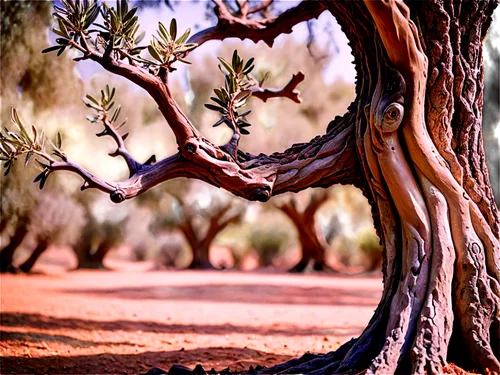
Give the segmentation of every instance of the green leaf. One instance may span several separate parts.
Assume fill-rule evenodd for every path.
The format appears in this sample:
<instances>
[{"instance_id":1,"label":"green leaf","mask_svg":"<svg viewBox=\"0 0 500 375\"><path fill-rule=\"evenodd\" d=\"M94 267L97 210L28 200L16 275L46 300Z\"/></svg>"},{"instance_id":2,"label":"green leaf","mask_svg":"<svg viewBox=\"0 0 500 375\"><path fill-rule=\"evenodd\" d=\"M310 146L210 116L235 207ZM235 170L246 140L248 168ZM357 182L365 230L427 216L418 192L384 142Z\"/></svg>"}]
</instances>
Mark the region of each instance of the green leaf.
<instances>
[{"instance_id":1,"label":"green leaf","mask_svg":"<svg viewBox=\"0 0 500 375\"><path fill-rule=\"evenodd\" d=\"M123 19L124 24L125 23L133 17L137 11L138 8L132 8L125 16Z\"/></svg>"},{"instance_id":2,"label":"green leaf","mask_svg":"<svg viewBox=\"0 0 500 375\"><path fill-rule=\"evenodd\" d=\"M59 26L62 36L63 36L69 39L70 38L66 26L63 21L59 18L57 18L57 19Z\"/></svg>"},{"instance_id":3,"label":"green leaf","mask_svg":"<svg viewBox=\"0 0 500 375\"><path fill-rule=\"evenodd\" d=\"M58 132L56 136L56 142L57 148L61 148L62 146L62 138L60 133Z\"/></svg>"},{"instance_id":4,"label":"green leaf","mask_svg":"<svg viewBox=\"0 0 500 375\"><path fill-rule=\"evenodd\" d=\"M62 47L58 46L53 46L48 48L47 48L43 50L42 49L42 53L47 53L58 50Z\"/></svg>"},{"instance_id":5,"label":"green leaf","mask_svg":"<svg viewBox=\"0 0 500 375\"><path fill-rule=\"evenodd\" d=\"M234 73L233 69L232 69L231 65L228 64L223 58L219 57L218 58L219 60L222 64L228 73Z\"/></svg>"},{"instance_id":6,"label":"green leaf","mask_svg":"<svg viewBox=\"0 0 500 375\"><path fill-rule=\"evenodd\" d=\"M112 117L111 122L115 122L117 119L121 111L121 106L118 106L115 110L115 111Z\"/></svg>"},{"instance_id":7,"label":"green leaf","mask_svg":"<svg viewBox=\"0 0 500 375\"><path fill-rule=\"evenodd\" d=\"M174 17L171 21L170 26L170 35L173 41L174 40L176 39L177 31L177 23L175 18Z\"/></svg>"},{"instance_id":8,"label":"green leaf","mask_svg":"<svg viewBox=\"0 0 500 375\"><path fill-rule=\"evenodd\" d=\"M160 36L164 36L163 37L167 42L171 42L172 40L172 39L169 34L164 25L160 22L159 23L159 28Z\"/></svg>"},{"instance_id":9,"label":"green leaf","mask_svg":"<svg viewBox=\"0 0 500 375\"><path fill-rule=\"evenodd\" d=\"M32 155L33 155L33 151L32 153L31 151L27 153L24 165L26 167L28 164Z\"/></svg>"},{"instance_id":10,"label":"green leaf","mask_svg":"<svg viewBox=\"0 0 500 375\"><path fill-rule=\"evenodd\" d=\"M248 69L246 69L242 72L247 75L254 69L255 65L250 66Z\"/></svg>"},{"instance_id":11,"label":"green leaf","mask_svg":"<svg viewBox=\"0 0 500 375\"><path fill-rule=\"evenodd\" d=\"M219 113L225 114L226 112L227 111L223 108L210 104L204 104L205 107L211 110L221 112Z\"/></svg>"},{"instance_id":12,"label":"green leaf","mask_svg":"<svg viewBox=\"0 0 500 375\"><path fill-rule=\"evenodd\" d=\"M225 103L221 100L217 98L213 97L210 97L210 99L220 105L221 107L226 108L226 103Z\"/></svg>"},{"instance_id":13,"label":"green leaf","mask_svg":"<svg viewBox=\"0 0 500 375\"><path fill-rule=\"evenodd\" d=\"M58 54L57 52L57 57L58 57L64 52L66 47L62 46L64 47L60 47Z\"/></svg>"},{"instance_id":14,"label":"green leaf","mask_svg":"<svg viewBox=\"0 0 500 375\"><path fill-rule=\"evenodd\" d=\"M121 0L121 6L122 16L127 14L128 12L128 1L126 0Z\"/></svg>"},{"instance_id":15,"label":"green leaf","mask_svg":"<svg viewBox=\"0 0 500 375\"><path fill-rule=\"evenodd\" d=\"M177 60L183 63L191 65L189 64L193 64L191 62L186 60L179 57L177 57Z\"/></svg>"},{"instance_id":16,"label":"green leaf","mask_svg":"<svg viewBox=\"0 0 500 375\"><path fill-rule=\"evenodd\" d=\"M163 63L162 57L161 59L159 52L156 49L151 43L148 47L148 50L152 57L159 61Z\"/></svg>"},{"instance_id":17,"label":"green leaf","mask_svg":"<svg viewBox=\"0 0 500 375\"><path fill-rule=\"evenodd\" d=\"M134 41L135 44L138 44L144 39L145 35L145 31L142 31L137 37Z\"/></svg>"},{"instance_id":18,"label":"green leaf","mask_svg":"<svg viewBox=\"0 0 500 375\"><path fill-rule=\"evenodd\" d=\"M56 42L61 45L66 46L70 44L70 41L67 39L62 38L58 38L57 37Z\"/></svg>"},{"instance_id":19,"label":"green leaf","mask_svg":"<svg viewBox=\"0 0 500 375\"><path fill-rule=\"evenodd\" d=\"M238 60L239 57L238 54L237 50L234 50L232 57L232 66L235 71L237 70Z\"/></svg>"},{"instance_id":20,"label":"green leaf","mask_svg":"<svg viewBox=\"0 0 500 375\"><path fill-rule=\"evenodd\" d=\"M87 93L86 98L89 100L94 103L98 106L100 107L100 105L97 100L98 99L96 99L90 95L88 94Z\"/></svg>"},{"instance_id":21,"label":"green leaf","mask_svg":"<svg viewBox=\"0 0 500 375\"><path fill-rule=\"evenodd\" d=\"M249 110L241 114L239 114L239 117L244 117L251 113L251 110Z\"/></svg>"},{"instance_id":22,"label":"green leaf","mask_svg":"<svg viewBox=\"0 0 500 375\"><path fill-rule=\"evenodd\" d=\"M227 118L223 117L221 119L216 122L213 126L213 127L217 127L226 121L226 119Z\"/></svg>"},{"instance_id":23,"label":"green leaf","mask_svg":"<svg viewBox=\"0 0 500 375\"><path fill-rule=\"evenodd\" d=\"M182 34L183 35L176 40L176 44L182 44L186 42L191 32L191 29L189 28Z\"/></svg>"},{"instance_id":24,"label":"green leaf","mask_svg":"<svg viewBox=\"0 0 500 375\"><path fill-rule=\"evenodd\" d=\"M249 59L245 65L243 71L244 69L244 73L249 67L250 69L250 67L254 61L254 58L253 57Z\"/></svg>"}]
</instances>

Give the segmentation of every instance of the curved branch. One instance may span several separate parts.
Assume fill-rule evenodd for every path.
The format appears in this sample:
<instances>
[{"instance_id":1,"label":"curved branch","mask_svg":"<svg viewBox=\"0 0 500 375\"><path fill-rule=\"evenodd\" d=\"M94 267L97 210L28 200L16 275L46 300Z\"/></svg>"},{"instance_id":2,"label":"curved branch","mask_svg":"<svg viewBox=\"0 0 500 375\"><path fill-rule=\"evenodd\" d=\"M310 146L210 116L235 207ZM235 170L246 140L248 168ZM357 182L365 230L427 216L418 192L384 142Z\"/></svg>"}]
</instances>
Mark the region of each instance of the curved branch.
<instances>
[{"instance_id":1,"label":"curved branch","mask_svg":"<svg viewBox=\"0 0 500 375\"><path fill-rule=\"evenodd\" d=\"M113 156L111 157L122 156L125 161L129 170L129 177L133 176L140 168L140 164L130 155L125 146L124 141L128 134L128 133L123 136L119 134L113 124L109 122L107 118L103 118L103 122L105 130L96 136L101 136L108 135L112 137L117 144L117 148L114 152L110 152L108 155Z\"/></svg>"},{"instance_id":2,"label":"curved branch","mask_svg":"<svg viewBox=\"0 0 500 375\"><path fill-rule=\"evenodd\" d=\"M286 86L280 89L266 89L259 87L252 89L252 95L260 99L264 102L271 98L284 97L288 98L293 101L297 103L301 103L302 99L300 96L300 92L296 90L297 85L303 81L305 77L303 73L299 71L299 73L293 75L291 79Z\"/></svg>"},{"instance_id":3,"label":"curved branch","mask_svg":"<svg viewBox=\"0 0 500 375\"><path fill-rule=\"evenodd\" d=\"M187 43L196 43L200 45L210 40L222 40L231 37L243 39L249 39L256 43L261 40L271 47L278 36L282 34L288 34L292 32L292 27L301 22L316 18L326 9L325 5L321 2L317 1L303 1L299 5L284 12L276 18L260 20L259 21L240 18L231 14L224 5L222 8L219 1L216 1L215 11L219 20L216 26L201 31L192 36Z\"/></svg>"}]
</instances>

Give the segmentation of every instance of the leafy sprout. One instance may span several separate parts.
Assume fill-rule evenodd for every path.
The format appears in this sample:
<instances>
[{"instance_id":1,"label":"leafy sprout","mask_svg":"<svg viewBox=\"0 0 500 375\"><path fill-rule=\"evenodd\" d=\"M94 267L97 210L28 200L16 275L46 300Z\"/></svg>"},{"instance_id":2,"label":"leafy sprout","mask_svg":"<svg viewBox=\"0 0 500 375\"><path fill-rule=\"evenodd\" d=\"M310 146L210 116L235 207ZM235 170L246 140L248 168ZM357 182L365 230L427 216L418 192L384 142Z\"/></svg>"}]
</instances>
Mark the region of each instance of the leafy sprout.
<instances>
[{"instance_id":1,"label":"leafy sprout","mask_svg":"<svg viewBox=\"0 0 500 375\"><path fill-rule=\"evenodd\" d=\"M251 87L255 85L255 80L249 76L250 72L254 69L254 58L250 58L246 63L238 54L237 49L233 53L231 63L229 63L221 57L218 58L220 62L219 67L225 78L225 83L224 87L214 89L215 97L209 98L216 104L205 104L205 107L211 110L219 112L223 117L212 126L216 127L224 123L240 134L249 134L247 128L252 125L246 121L246 117L251 111L240 112L240 109L247 104L248 98L252 95Z\"/></svg>"},{"instance_id":2,"label":"leafy sprout","mask_svg":"<svg viewBox=\"0 0 500 375\"><path fill-rule=\"evenodd\" d=\"M175 18L171 20L169 30L159 21L158 37L154 36L148 47L149 52L155 61L151 61L142 59L142 61L161 67L165 67L169 71L173 71L172 64L177 61L189 64L191 63L183 59L184 55L197 47L197 43L186 43L189 37L191 31L189 28L177 39L177 23Z\"/></svg>"},{"instance_id":3,"label":"leafy sprout","mask_svg":"<svg viewBox=\"0 0 500 375\"><path fill-rule=\"evenodd\" d=\"M50 144L52 150L52 154L61 160L67 161L67 157L62 148L62 138L59 132L57 134L55 143L46 137L44 131L39 132L35 125L32 125L31 134L27 129L20 118L16 109L12 108L12 121L17 127L18 131L11 131L6 127L0 134L0 160L4 161L3 165L5 169L4 175L7 175L18 158L25 156L25 167L29 163L33 155L41 156L48 164L43 163L36 159L38 166L42 173L35 178L34 182L40 181L40 189L42 189L50 171L49 166L56 161L46 150L46 141Z\"/></svg>"},{"instance_id":4,"label":"leafy sprout","mask_svg":"<svg viewBox=\"0 0 500 375\"><path fill-rule=\"evenodd\" d=\"M117 0L114 8L94 0L61 0L61 6L54 5L55 12L54 16L58 22L58 27L52 31L60 37L56 39L57 45L44 49L41 53L56 52L59 57L66 49L76 48L85 55L75 60L86 59L95 51L103 53L105 57L110 57L122 60L127 58L131 64L140 63L142 67L149 68L155 74L176 70L171 66L177 61L189 64L184 58L187 53L198 46L194 43L186 43L191 32L188 28L181 36L177 38L177 22L173 18L168 29L160 22L157 36L153 36L149 46L139 46L144 37L144 32L139 33L139 26L137 13L138 7L129 8L128 0ZM141 57L140 53L147 48L153 60ZM103 24L94 23L100 13L103 19ZM91 34L96 34L95 38Z\"/></svg>"},{"instance_id":5,"label":"leafy sprout","mask_svg":"<svg viewBox=\"0 0 500 375\"><path fill-rule=\"evenodd\" d=\"M83 100L86 106L96 111L96 114L87 116L87 120L91 123L95 123L99 121L106 121L109 119L112 124L118 119L121 111L121 106L119 105L115 108L112 117L108 118L109 113L114 107L115 102L113 100L116 91L115 88L110 89L109 85L106 85L105 90L101 90L101 95L99 100L88 94L86 96ZM127 120L125 120L118 126L114 129L117 129L121 127L125 124Z\"/></svg>"}]
</instances>

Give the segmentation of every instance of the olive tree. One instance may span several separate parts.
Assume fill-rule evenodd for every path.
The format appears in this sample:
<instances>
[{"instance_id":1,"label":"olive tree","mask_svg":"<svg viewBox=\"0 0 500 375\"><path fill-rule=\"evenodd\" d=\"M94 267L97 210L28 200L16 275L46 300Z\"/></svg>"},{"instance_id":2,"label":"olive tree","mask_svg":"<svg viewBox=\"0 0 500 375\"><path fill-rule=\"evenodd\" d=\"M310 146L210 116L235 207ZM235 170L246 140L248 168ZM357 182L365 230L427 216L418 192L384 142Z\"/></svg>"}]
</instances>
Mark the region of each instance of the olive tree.
<instances>
[{"instance_id":1,"label":"olive tree","mask_svg":"<svg viewBox=\"0 0 500 375\"><path fill-rule=\"evenodd\" d=\"M73 245L81 234L81 230L86 221L83 208L70 197L60 193L48 192L39 196L36 209L35 208L30 216L29 233L34 238L35 246L28 258L19 266L20 270L27 273L30 272L40 257L50 246L65 245Z\"/></svg>"},{"instance_id":2,"label":"olive tree","mask_svg":"<svg viewBox=\"0 0 500 375\"><path fill-rule=\"evenodd\" d=\"M327 190L313 192L305 208L299 209L297 201L293 198L281 203L274 204L292 221L297 230L302 252L300 261L288 271L292 272L327 271L337 271L326 263L326 255L329 245L326 237L322 230L317 225L315 216L320 207L328 200L329 196Z\"/></svg>"},{"instance_id":3,"label":"olive tree","mask_svg":"<svg viewBox=\"0 0 500 375\"><path fill-rule=\"evenodd\" d=\"M147 204L158 214L152 225L153 232L158 233L164 230L176 229L181 232L191 251L192 259L188 269L215 269L209 258L210 248L218 235L231 224L241 224L245 216L247 207L244 201L222 191L211 189L207 192L201 192L187 180L179 180L173 184L166 183L150 190L139 199Z\"/></svg>"},{"instance_id":4,"label":"olive tree","mask_svg":"<svg viewBox=\"0 0 500 375\"><path fill-rule=\"evenodd\" d=\"M187 32L178 36L176 22L172 21L168 30L160 23L158 33L147 48L151 57L145 55L139 43L136 11L121 1L113 8L90 1L61 0L62 7L56 6L58 45L50 49L61 53L71 48L82 53L76 60L92 60L109 71L132 81L151 95L177 139L178 152L162 161L137 162L128 152L114 124L118 114L110 112L112 91L102 92L100 101L89 96L87 104L97 112L90 120L104 124L102 135L111 135L118 145L113 155L125 158L131 175L123 182L108 182L69 160L59 142L55 143L56 158L44 151L39 138L20 128L21 134L3 134L2 145L7 169L20 154L35 154L46 159L37 180L42 184L51 173L65 170L78 174L85 180L82 189L97 188L109 194L114 203L129 199L166 180L178 177L197 178L250 200L267 201L272 195L314 187L324 187L339 183L352 184L363 190L372 206L375 225L384 248L384 289L379 306L364 332L332 353L306 356L259 372L264 373L359 373L439 373L449 361L487 371L500 372L500 215L494 200L484 154L481 125L483 98L482 42L489 27L497 0L429 0L425 2L383 1L304 1L273 18L258 17L273 1L257 2L214 0L218 24L189 37ZM212 39L243 38L272 44L277 35L290 32L293 26L327 11L336 18L350 42L357 72L356 98L345 114L330 121L325 134L272 155L251 155L238 148L240 137L248 133L248 123L241 108L251 95L258 98L286 97L300 102L296 87L304 77L297 73L282 90L263 89L250 77L253 61L243 62L235 52L231 62L220 61L226 85L216 91L211 108L221 113L220 122L234 130L230 142L216 146L203 137L173 99L168 79L176 64L184 62L189 51ZM92 26L100 11L105 25Z\"/></svg>"}]
</instances>

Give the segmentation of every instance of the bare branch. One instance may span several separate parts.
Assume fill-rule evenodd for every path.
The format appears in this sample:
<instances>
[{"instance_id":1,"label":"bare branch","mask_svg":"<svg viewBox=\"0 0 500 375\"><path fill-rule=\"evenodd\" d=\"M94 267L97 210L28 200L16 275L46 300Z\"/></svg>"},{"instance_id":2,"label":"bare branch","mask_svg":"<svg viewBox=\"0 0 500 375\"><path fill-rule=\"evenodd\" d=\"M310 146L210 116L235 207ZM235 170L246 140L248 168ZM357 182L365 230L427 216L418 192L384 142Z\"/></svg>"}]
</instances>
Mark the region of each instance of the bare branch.
<instances>
[{"instance_id":1,"label":"bare branch","mask_svg":"<svg viewBox=\"0 0 500 375\"><path fill-rule=\"evenodd\" d=\"M117 130L109 121L106 116L103 120L103 123L105 127L105 130L96 136L101 136L108 135L112 137L116 143L118 147L114 152L110 152L108 155L115 157L119 156L123 157L128 166L129 172L129 178L133 175L139 170L141 165L130 155L126 148L124 143L124 139L128 134L128 133L123 136L119 134Z\"/></svg>"},{"instance_id":2,"label":"bare branch","mask_svg":"<svg viewBox=\"0 0 500 375\"><path fill-rule=\"evenodd\" d=\"M201 31L191 37L188 42L200 45L210 40L222 40L231 37L243 39L249 39L256 43L261 40L271 47L278 36L282 34L288 34L292 32L292 27L301 22L316 18L326 9L325 5L321 2L317 1L303 1L299 5L284 12L276 18L260 20L251 20L240 18L231 14L227 8L218 0L213 0L216 3L215 12L219 20L216 26Z\"/></svg>"},{"instance_id":3,"label":"bare branch","mask_svg":"<svg viewBox=\"0 0 500 375\"><path fill-rule=\"evenodd\" d=\"M265 102L271 98L281 97L285 97L297 103L301 103L302 101L299 91L295 89L299 83L303 81L305 77L303 73L299 71L299 73L293 75L291 80L287 84L286 86L281 89L264 89L261 87L259 87L252 89L252 95L260 99Z\"/></svg>"}]
</instances>

